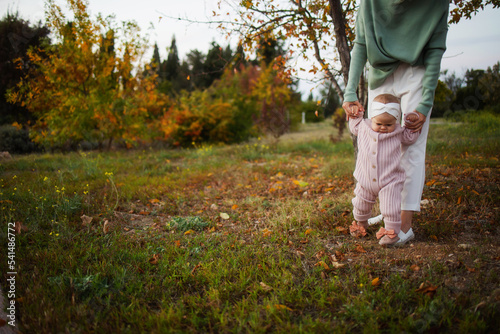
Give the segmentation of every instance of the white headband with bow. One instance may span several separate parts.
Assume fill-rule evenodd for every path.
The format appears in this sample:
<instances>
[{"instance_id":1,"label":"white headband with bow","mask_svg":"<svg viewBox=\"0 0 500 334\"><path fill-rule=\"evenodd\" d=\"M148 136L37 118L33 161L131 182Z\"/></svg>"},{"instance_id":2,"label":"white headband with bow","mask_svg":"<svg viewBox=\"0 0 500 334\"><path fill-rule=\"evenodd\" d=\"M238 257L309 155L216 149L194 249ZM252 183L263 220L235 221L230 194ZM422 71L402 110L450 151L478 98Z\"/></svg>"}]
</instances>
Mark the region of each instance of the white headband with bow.
<instances>
[{"instance_id":1,"label":"white headband with bow","mask_svg":"<svg viewBox=\"0 0 500 334\"><path fill-rule=\"evenodd\" d=\"M371 107L371 116L372 118L377 116L386 112L387 113L395 117L398 122L399 122L400 118L400 112L401 112L399 103L389 103L385 104L380 102L377 102L373 101Z\"/></svg>"}]
</instances>

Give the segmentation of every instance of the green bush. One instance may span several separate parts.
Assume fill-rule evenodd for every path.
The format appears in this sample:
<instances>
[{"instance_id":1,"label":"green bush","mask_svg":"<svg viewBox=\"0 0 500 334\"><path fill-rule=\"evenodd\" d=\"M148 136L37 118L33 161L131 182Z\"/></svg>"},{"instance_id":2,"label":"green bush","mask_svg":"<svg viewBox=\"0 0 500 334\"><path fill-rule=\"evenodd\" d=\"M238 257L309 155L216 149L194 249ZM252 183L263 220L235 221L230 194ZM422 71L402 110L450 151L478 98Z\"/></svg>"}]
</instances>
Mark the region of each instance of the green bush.
<instances>
[{"instance_id":1,"label":"green bush","mask_svg":"<svg viewBox=\"0 0 500 334\"><path fill-rule=\"evenodd\" d=\"M23 154L42 151L42 148L30 140L29 131L24 129L17 129L15 126L5 125L0 127L0 151L7 151L10 153Z\"/></svg>"}]
</instances>

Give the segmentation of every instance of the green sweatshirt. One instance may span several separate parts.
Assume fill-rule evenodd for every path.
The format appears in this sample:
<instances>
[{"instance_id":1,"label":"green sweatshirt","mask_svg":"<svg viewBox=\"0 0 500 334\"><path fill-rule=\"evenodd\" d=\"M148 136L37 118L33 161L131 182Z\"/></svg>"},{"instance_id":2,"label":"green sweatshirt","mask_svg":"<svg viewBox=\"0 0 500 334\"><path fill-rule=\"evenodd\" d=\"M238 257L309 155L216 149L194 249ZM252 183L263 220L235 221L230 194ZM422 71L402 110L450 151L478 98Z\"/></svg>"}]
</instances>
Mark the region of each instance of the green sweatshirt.
<instances>
[{"instance_id":1,"label":"green sweatshirt","mask_svg":"<svg viewBox=\"0 0 500 334\"><path fill-rule=\"evenodd\" d=\"M446 48L447 22L449 7L449 0L362 0L357 16L356 25L356 36L352 52L348 83L345 90L344 101L357 101L356 89L359 83L359 79L367 60L371 66L368 77L368 83L371 90L379 87L389 75L393 73L401 62L407 63L413 66L425 65L425 73L422 84L423 88L423 94L422 99L416 110L423 114L427 115L433 104L434 94L439 77L441 60Z\"/></svg>"}]
</instances>

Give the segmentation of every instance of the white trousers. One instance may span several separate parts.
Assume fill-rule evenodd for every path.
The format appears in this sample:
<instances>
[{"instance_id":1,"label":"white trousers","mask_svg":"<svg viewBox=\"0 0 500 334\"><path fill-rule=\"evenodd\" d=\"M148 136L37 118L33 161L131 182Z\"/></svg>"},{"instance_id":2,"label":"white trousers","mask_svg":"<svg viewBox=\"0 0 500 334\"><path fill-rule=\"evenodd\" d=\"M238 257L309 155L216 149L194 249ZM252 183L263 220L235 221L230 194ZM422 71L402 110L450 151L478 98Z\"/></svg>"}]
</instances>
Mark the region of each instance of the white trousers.
<instances>
[{"instance_id":1,"label":"white trousers","mask_svg":"<svg viewBox=\"0 0 500 334\"><path fill-rule=\"evenodd\" d=\"M409 211L420 211L420 203L425 180L425 163L426 147L431 111L429 111L427 118L420 135L417 141L411 145L402 145L401 156L401 164L405 171L406 177L402 193L402 200L401 209ZM401 109L403 114L401 120L404 125L404 115L409 112L415 111L422 98L422 84L425 71L424 66L417 66L413 67L405 63L401 63L394 73L387 78L383 85L373 90L369 89L368 96L368 117L371 118L371 104L374 98L381 94L391 94L399 98L401 102Z\"/></svg>"}]
</instances>

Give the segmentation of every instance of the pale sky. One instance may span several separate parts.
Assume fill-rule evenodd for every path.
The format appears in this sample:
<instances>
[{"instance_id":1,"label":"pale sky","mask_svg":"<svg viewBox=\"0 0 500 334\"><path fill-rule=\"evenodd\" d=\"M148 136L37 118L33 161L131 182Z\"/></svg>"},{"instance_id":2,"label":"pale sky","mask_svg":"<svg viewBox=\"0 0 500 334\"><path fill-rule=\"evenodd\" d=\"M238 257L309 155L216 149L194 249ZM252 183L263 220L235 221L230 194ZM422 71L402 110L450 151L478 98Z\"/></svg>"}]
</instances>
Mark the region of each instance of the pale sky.
<instances>
[{"instance_id":1,"label":"pale sky","mask_svg":"<svg viewBox=\"0 0 500 334\"><path fill-rule=\"evenodd\" d=\"M209 21L212 17L212 10L217 11L217 0L89 0L89 6L92 18L99 13L105 15L116 14L116 21L136 21L144 32L149 34L151 45L158 44L161 58L165 59L167 55L166 48L170 46L172 35L176 37L180 58L183 59L188 52L195 49L206 53L210 47L211 42L215 41L224 47L228 44L237 45L237 35L228 40L217 30L215 25L189 23L165 17L166 16L188 18L194 21ZM447 49L442 62L442 69L448 69L450 73L455 71L458 76L462 76L466 69L484 69L500 61L500 9L493 9L490 5L486 10L480 12L470 20L463 20L457 25L450 25L447 42ZM33 23L39 20L44 21L44 0L0 0L0 14L3 18L8 9L12 12L18 11L21 17ZM62 8L66 9L66 2L62 0L56 0Z\"/></svg>"}]
</instances>

